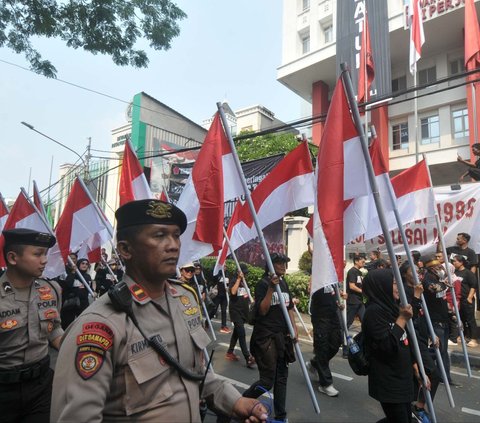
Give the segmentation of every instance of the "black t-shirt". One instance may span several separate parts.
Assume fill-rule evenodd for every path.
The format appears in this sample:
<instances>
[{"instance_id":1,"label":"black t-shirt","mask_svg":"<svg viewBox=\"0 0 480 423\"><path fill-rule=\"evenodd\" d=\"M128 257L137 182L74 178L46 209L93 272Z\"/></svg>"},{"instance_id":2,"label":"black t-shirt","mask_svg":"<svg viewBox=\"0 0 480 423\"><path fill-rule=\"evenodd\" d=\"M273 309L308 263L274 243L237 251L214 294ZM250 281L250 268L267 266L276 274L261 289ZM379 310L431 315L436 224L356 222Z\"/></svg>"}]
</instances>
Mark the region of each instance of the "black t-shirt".
<instances>
[{"instance_id":1,"label":"black t-shirt","mask_svg":"<svg viewBox=\"0 0 480 423\"><path fill-rule=\"evenodd\" d=\"M438 279L430 273L426 272L423 280L424 290L424 295L430 316L432 322L449 322L448 308L448 304L446 300L446 294L447 288L445 284L438 281ZM439 289L438 292L433 292L430 287Z\"/></svg>"},{"instance_id":2,"label":"black t-shirt","mask_svg":"<svg viewBox=\"0 0 480 423\"><path fill-rule=\"evenodd\" d=\"M330 318L334 317L337 318L337 296L335 292L334 287L330 285L325 287L318 290L312 295L310 308L311 316L312 323L313 323L321 319Z\"/></svg>"},{"instance_id":3,"label":"black t-shirt","mask_svg":"<svg viewBox=\"0 0 480 423\"><path fill-rule=\"evenodd\" d=\"M361 293L358 293L351 290L349 284L354 282L356 286L361 289L362 287L362 281L363 279L361 271L355 267L353 267L347 272L346 283L348 297L347 300L347 304L361 304L363 301Z\"/></svg>"},{"instance_id":4,"label":"black t-shirt","mask_svg":"<svg viewBox=\"0 0 480 423\"><path fill-rule=\"evenodd\" d=\"M478 263L478 257L474 250L470 248L463 249L458 246L453 246L446 249L447 253L447 254L450 261L452 260L455 255L460 255L465 257L468 261L468 263L464 266L468 269L471 269L472 266L476 266Z\"/></svg>"},{"instance_id":5,"label":"black t-shirt","mask_svg":"<svg viewBox=\"0 0 480 423\"><path fill-rule=\"evenodd\" d=\"M247 289L243 286L243 282L240 282L240 284L235 295L230 292L230 302L229 304L230 318L232 322L246 322L248 317L249 305L250 302ZM233 280L231 284L234 284Z\"/></svg>"},{"instance_id":6,"label":"black t-shirt","mask_svg":"<svg viewBox=\"0 0 480 423\"><path fill-rule=\"evenodd\" d=\"M467 302L467 298L471 288L476 289L476 279L474 273L467 269L463 270L455 270L455 275L461 279L461 302Z\"/></svg>"},{"instance_id":7,"label":"black t-shirt","mask_svg":"<svg viewBox=\"0 0 480 423\"><path fill-rule=\"evenodd\" d=\"M260 338L267 337L280 332L287 334L288 332L288 327L281 309L280 300L275 289L272 295L270 307L266 315L262 316L257 312L256 322L254 327L255 337ZM270 283L269 279L264 278L256 285L255 296L256 309L259 310L260 304L265 297ZM285 304L288 310L293 308L293 301L287 284L283 278L281 278L279 284Z\"/></svg>"}]
</instances>

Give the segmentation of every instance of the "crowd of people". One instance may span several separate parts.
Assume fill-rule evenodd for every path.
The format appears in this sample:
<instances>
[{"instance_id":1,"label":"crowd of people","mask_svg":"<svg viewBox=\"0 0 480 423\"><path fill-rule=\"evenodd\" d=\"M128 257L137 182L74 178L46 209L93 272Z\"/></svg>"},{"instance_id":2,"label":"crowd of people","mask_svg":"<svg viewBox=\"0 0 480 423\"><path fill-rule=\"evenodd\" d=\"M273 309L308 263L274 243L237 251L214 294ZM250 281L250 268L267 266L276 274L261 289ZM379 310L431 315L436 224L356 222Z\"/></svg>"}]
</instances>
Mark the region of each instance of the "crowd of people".
<instances>
[{"instance_id":1,"label":"crowd of people","mask_svg":"<svg viewBox=\"0 0 480 423\"><path fill-rule=\"evenodd\" d=\"M249 268L244 264L228 277L222 272L207 280L200 262L181 264L176 278L181 233L186 229L186 217L180 209L158 200L141 200L125 204L116 211L118 259L109 259L104 250L92 274L89 260L71 253L65 274L54 280L41 279L48 250L56 241L53 236L26 229L4 231L5 242L3 253L8 267L0 279L0 406L6 422L27 421L201 421L207 408L217 415L217 422L228 422L234 416L253 422L267 421L267 410L258 398L266 392L273 390L272 420L287 421L287 393L289 365L296 361L295 344L299 340L295 322L294 301L285 276L289 258L281 252L270 252L274 273L266 267L252 294L245 280ZM347 358L349 345L343 328L349 329L356 318L361 322L365 352L369 359L368 394L380 403L385 415L383 422L410 422L413 414L424 423L429 421L424 389L428 389L433 400L440 382L456 386L450 375L448 344L457 343L462 329L470 349L478 346L475 310L477 255L468 247L469 235L461 232L455 245L447 249L447 258L441 253L423 256L413 251L414 267L405 262L400 265L401 280L395 280L388 260L377 251L370 253L368 262L363 255L354 255L352 267L347 271L344 286L325 286L312 294L310 308L313 331L313 354L306 364L309 372L319 382L318 391L331 398L341 394L334 385L330 365L339 350ZM241 360L235 351L238 342L246 367L258 371L258 379L242 393L209 370L208 346L211 340L206 331L209 321L218 314L221 322L220 333L232 336L224 359L231 361ZM422 380L406 327L412 319L427 378ZM438 346L447 378L443 381L435 357L429 351ZM50 368L48 346L59 350L55 375ZM423 308L423 294L435 333L435 340L430 336ZM400 305L398 284L404 285L408 303ZM460 310L461 322L456 321L452 288ZM247 340L246 324L253 325L252 336ZM447 265L453 276L451 286L446 275Z\"/></svg>"}]
</instances>

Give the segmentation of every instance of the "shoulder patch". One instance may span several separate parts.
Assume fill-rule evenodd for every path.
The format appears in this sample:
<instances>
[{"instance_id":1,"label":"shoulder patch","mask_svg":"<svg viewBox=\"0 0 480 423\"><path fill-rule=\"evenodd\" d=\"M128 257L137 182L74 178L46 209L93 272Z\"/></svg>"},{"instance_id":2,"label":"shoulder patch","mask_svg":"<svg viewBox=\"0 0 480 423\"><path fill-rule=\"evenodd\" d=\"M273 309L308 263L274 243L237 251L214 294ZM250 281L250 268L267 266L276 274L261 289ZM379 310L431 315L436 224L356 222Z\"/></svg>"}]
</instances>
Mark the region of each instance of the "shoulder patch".
<instances>
[{"instance_id":1,"label":"shoulder patch","mask_svg":"<svg viewBox=\"0 0 480 423\"><path fill-rule=\"evenodd\" d=\"M135 284L129 287L129 288L132 294L137 301L142 302L150 298L149 297L148 295L139 284Z\"/></svg>"},{"instance_id":2,"label":"shoulder patch","mask_svg":"<svg viewBox=\"0 0 480 423\"><path fill-rule=\"evenodd\" d=\"M104 351L108 351L113 345L113 340L114 336L113 332L109 326L104 323L100 322L89 322L83 324L82 329L82 333L77 336L77 345L81 346L82 345L95 346L99 348Z\"/></svg>"},{"instance_id":3,"label":"shoulder patch","mask_svg":"<svg viewBox=\"0 0 480 423\"><path fill-rule=\"evenodd\" d=\"M80 346L77 350L75 361L75 366L78 373L85 381L95 375L100 369L104 363L105 350L95 347L88 345L84 346Z\"/></svg>"}]
</instances>

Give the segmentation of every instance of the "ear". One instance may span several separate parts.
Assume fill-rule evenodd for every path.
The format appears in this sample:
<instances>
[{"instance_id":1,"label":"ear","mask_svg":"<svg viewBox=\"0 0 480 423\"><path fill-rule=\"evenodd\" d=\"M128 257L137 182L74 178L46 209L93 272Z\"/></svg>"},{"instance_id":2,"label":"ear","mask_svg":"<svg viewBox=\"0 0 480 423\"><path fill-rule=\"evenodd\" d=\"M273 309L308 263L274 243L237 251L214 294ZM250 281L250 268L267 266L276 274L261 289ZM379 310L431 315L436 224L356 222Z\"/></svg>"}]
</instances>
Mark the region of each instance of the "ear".
<instances>
[{"instance_id":1,"label":"ear","mask_svg":"<svg viewBox=\"0 0 480 423\"><path fill-rule=\"evenodd\" d=\"M16 253L12 251L8 251L6 255L6 260L7 264L9 264L13 266L16 265L17 257L17 253Z\"/></svg>"},{"instance_id":2,"label":"ear","mask_svg":"<svg viewBox=\"0 0 480 423\"><path fill-rule=\"evenodd\" d=\"M132 255L132 245L126 240L121 241L117 242L117 250L119 254L124 261L128 261L131 259Z\"/></svg>"}]
</instances>

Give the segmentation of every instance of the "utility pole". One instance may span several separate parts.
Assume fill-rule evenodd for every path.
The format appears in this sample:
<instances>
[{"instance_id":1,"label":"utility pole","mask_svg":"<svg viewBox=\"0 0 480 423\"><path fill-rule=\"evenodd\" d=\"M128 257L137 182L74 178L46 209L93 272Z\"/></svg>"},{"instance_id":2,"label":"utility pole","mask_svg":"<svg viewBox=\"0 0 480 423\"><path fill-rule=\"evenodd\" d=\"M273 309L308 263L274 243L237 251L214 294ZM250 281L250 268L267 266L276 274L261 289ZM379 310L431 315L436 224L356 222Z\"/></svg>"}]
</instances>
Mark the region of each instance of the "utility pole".
<instances>
[{"instance_id":1,"label":"utility pole","mask_svg":"<svg viewBox=\"0 0 480 423\"><path fill-rule=\"evenodd\" d=\"M89 179L89 169L91 154L90 155L91 150L91 146L92 138L90 137L86 138L88 139L87 151L85 159L85 167L84 178L87 183L88 183Z\"/></svg>"}]
</instances>

